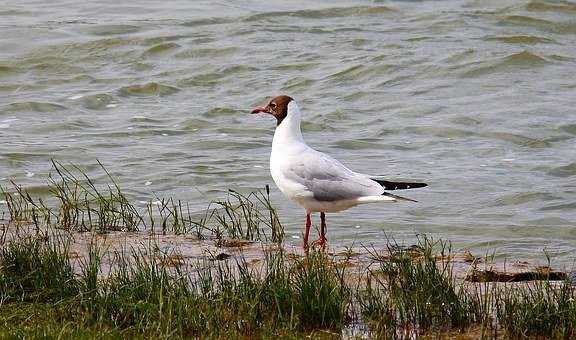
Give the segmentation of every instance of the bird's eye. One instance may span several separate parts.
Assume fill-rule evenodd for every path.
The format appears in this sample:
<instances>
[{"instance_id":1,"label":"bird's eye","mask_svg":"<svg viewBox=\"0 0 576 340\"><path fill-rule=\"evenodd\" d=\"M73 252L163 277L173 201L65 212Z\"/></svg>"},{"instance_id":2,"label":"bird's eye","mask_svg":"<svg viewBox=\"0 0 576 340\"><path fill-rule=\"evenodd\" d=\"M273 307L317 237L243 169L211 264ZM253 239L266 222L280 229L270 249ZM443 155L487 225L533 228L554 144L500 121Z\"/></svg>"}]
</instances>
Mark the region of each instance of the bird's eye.
<instances>
[{"instance_id":1,"label":"bird's eye","mask_svg":"<svg viewBox=\"0 0 576 340\"><path fill-rule=\"evenodd\" d=\"M277 104L273 102L271 103L270 104L271 108L275 109L277 105L275 105Z\"/></svg>"}]
</instances>

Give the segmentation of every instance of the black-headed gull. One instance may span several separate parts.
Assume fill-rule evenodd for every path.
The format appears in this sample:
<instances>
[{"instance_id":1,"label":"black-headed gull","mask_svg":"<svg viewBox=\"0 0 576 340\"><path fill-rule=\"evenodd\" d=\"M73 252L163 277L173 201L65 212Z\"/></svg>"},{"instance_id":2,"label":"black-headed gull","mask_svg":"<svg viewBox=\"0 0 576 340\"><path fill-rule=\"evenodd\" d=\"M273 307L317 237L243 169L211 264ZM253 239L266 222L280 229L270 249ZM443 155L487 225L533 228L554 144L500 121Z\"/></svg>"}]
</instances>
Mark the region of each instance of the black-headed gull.
<instances>
[{"instance_id":1,"label":"black-headed gull","mask_svg":"<svg viewBox=\"0 0 576 340\"><path fill-rule=\"evenodd\" d=\"M424 183L394 182L380 179L376 177L355 172L349 169L335 159L310 147L305 143L300 129L301 113L296 103L291 97L283 95L274 98L264 107L257 107L252 110L252 114L264 112L273 115L277 120L277 126L274 134L270 159L270 169L272 177L277 186L283 194L306 209L306 220L304 236L304 249L308 248L308 240L311 223L310 214L314 212L320 212L321 222L320 239L316 242L321 248L325 246L326 239L325 234L326 230L325 213L332 212L338 212L360 204L380 202L394 202L398 200L412 200L385 192L385 190L394 190L418 188L428 186Z\"/></svg>"}]
</instances>

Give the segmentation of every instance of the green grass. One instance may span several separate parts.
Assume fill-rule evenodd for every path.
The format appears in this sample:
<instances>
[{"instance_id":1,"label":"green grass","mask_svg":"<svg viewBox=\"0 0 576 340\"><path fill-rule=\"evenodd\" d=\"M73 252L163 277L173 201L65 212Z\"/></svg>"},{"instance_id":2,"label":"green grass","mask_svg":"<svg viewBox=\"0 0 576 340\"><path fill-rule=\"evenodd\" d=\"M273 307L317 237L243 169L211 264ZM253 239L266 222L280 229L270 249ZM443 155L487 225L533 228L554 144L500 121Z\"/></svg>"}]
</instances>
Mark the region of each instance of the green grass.
<instances>
[{"instance_id":1,"label":"green grass","mask_svg":"<svg viewBox=\"0 0 576 340\"><path fill-rule=\"evenodd\" d=\"M284 231L279 219L273 206L270 201L269 192L269 187L266 186L265 192L259 191L252 192L246 195L232 190L229 191L228 197L224 200L219 200L211 204L217 207L212 209L209 207L203 219L195 225L202 225L204 229L209 229L215 239L222 239L225 234L229 238L236 239L257 240L259 241L281 243L284 237Z\"/></svg>"},{"instance_id":2,"label":"green grass","mask_svg":"<svg viewBox=\"0 0 576 340\"><path fill-rule=\"evenodd\" d=\"M451 261L445 260L450 254L449 244L442 241L435 242L425 237L420 239L417 253L412 249L400 249L396 246L389 246L387 254L393 254L391 258L372 250L372 257L379 259L379 268L368 274L366 290L360 295L360 304L363 317L379 337L394 337L399 331L411 334L419 334L432 331L464 330L473 324L478 324L486 310L482 308L478 295L470 294L457 284L453 274ZM440 247L438 255L433 251Z\"/></svg>"},{"instance_id":3,"label":"green grass","mask_svg":"<svg viewBox=\"0 0 576 340\"><path fill-rule=\"evenodd\" d=\"M166 198L156 197L155 201L150 200L145 209L139 208L130 201L104 166L99 162L100 168L109 180L108 184L98 184L81 169L74 165L65 166L56 161L52 161L54 171L49 177L47 183L49 196L35 196L19 185L11 181L11 189L0 185L0 192L6 202L10 222L31 223L39 229L47 227L72 231L93 231L104 233L111 231L130 231L147 230L153 233L172 234L192 234L201 239L213 239L220 240L227 238L282 243L284 236L284 229L270 200L269 187L246 194L231 190L225 199L212 202L200 217L192 214L188 205L171 197Z\"/></svg>"},{"instance_id":4,"label":"green grass","mask_svg":"<svg viewBox=\"0 0 576 340\"><path fill-rule=\"evenodd\" d=\"M66 297L75 296L78 292L78 286L64 246L48 244L44 244L40 241L34 239L26 238L18 242L14 242L0 248L1 269L0 274L0 300L4 302L56 302Z\"/></svg>"},{"instance_id":5,"label":"green grass","mask_svg":"<svg viewBox=\"0 0 576 340\"><path fill-rule=\"evenodd\" d=\"M139 253L133 253L118 265L107 278L99 277L100 255L96 244L91 245L89 260L84 263L80 274L74 276L64 248L40 245L36 242L25 240L6 244L1 253L0 281L2 285L2 297L0 305L0 324L6 325L0 336L41 335L54 335L59 325L72 335L77 334L89 336L93 332L105 331L114 334L132 335L137 334L164 338L198 336L206 337L273 336L284 334L306 334L319 329L340 330L348 320L347 311L350 293L343 280L343 272L332 265L324 253L312 253L309 257L291 262L287 261L282 251L269 256L261 270L252 268L244 261L224 261L212 266L200 263L189 273L173 267L168 267Z\"/></svg>"},{"instance_id":6,"label":"green grass","mask_svg":"<svg viewBox=\"0 0 576 340\"><path fill-rule=\"evenodd\" d=\"M522 289L504 289L497 297L497 317L506 334L512 337L526 337L545 336L550 338L565 339L576 337L576 295L573 287L570 282L566 281L555 284L545 280L529 283Z\"/></svg>"},{"instance_id":7,"label":"green grass","mask_svg":"<svg viewBox=\"0 0 576 340\"><path fill-rule=\"evenodd\" d=\"M499 286L480 293L455 282L449 262L438 260L451 256L446 243L422 239L419 252L396 250L384 260L382 254L373 253L379 260L379 267L354 281L347 279L347 273L327 254L313 251L303 258L291 258L282 250L269 252L262 264L254 267L240 257L216 262L207 259L190 266L171 266L162 258L150 256L153 252L124 251L119 254L109 275L103 276L100 272L103 259L101 246L95 241L90 244L89 255L75 273L67 252L67 242L25 237L2 244L0 254L0 337L146 337L169 338L202 337L220 338L288 336L299 337L315 334L339 334L347 327L360 322L368 326L370 336L377 338L393 338L464 333L474 328L486 337L502 333L512 338L543 336L561 339L573 337L576 318L574 291L569 282L538 281L521 287Z\"/></svg>"},{"instance_id":8,"label":"green grass","mask_svg":"<svg viewBox=\"0 0 576 340\"><path fill-rule=\"evenodd\" d=\"M538 337L573 338L576 324L575 290L568 281L554 283L546 279L527 284L464 283L453 276L451 243L422 237L416 247L402 248L391 242L387 249L368 251L377 264L369 269L347 269L333 257L321 252L311 251L304 257L291 256L281 248L264 252L265 257L256 266L239 255L220 262L208 257L191 264L175 265L150 242L147 249L126 249L119 251L111 262L103 245L94 237L89 245L87 257L76 260L69 258L69 250L78 232L89 232L93 235L114 231L134 232L139 229L156 234L191 234L200 239L214 239L217 246L225 239L245 239L267 243L283 243L284 231L269 197L268 189L247 194L231 191L225 199L211 203L203 214L193 217L187 205L171 198L159 199L160 204L149 204L146 209L136 209L109 175L112 185L97 184L76 167L64 167L54 161L55 174L49 178L50 197L34 197L15 183L10 190L2 189L10 218L0 234L0 338L18 337L133 338L208 338L337 337L348 327L367 325L366 336L376 338L402 338L452 336L469 332L479 337L502 335L509 338ZM103 263L112 264L109 273L102 273ZM31 224L34 233L19 232ZM60 237L50 234L58 229Z\"/></svg>"}]
</instances>

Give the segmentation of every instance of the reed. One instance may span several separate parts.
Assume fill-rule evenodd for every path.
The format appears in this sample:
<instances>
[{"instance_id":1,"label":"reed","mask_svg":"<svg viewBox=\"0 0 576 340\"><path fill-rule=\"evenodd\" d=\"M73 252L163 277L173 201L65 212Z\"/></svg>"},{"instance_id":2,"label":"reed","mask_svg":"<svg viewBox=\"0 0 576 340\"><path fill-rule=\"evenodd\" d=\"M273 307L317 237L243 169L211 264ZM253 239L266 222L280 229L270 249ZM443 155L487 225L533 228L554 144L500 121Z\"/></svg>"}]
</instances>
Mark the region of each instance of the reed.
<instances>
[{"instance_id":1,"label":"reed","mask_svg":"<svg viewBox=\"0 0 576 340\"><path fill-rule=\"evenodd\" d=\"M150 200L145 209L140 209L132 203L102 163L97 162L109 181L105 184L99 184L76 165L65 166L53 160L53 173L49 175L47 183L49 197L35 197L23 187L13 182L11 190L0 185L0 192L6 203L10 222L21 224L32 223L38 228L49 227L74 231L96 231L102 233L113 231L126 231L130 232L148 230L153 233L158 232L165 234L192 234L201 239L211 238L220 241L227 238L281 243L284 236L283 227L270 200L268 186L265 191L259 190L246 194L231 190L226 198L210 203L205 211L197 216L191 212L188 204L170 197L166 198L155 197L154 201Z\"/></svg>"},{"instance_id":2,"label":"reed","mask_svg":"<svg viewBox=\"0 0 576 340\"><path fill-rule=\"evenodd\" d=\"M487 310L483 308L477 296L472 294L456 283L450 261L451 253L450 243L441 240L437 241L424 236L419 239L418 246L405 249L391 242L385 255L372 250L372 257L379 260L379 268L368 274L366 290L360 296L362 314L377 335L385 337L416 335L423 333L453 330L464 331L468 326L478 323Z\"/></svg>"},{"instance_id":3,"label":"reed","mask_svg":"<svg viewBox=\"0 0 576 340\"><path fill-rule=\"evenodd\" d=\"M521 289L508 287L504 287L497 296L497 315L498 321L507 336L515 338L526 337L544 337L562 339L574 338L576 334L576 305L574 288L571 282L565 281L556 284L547 280L526 283Z\"/></svg>"}]
</instances>

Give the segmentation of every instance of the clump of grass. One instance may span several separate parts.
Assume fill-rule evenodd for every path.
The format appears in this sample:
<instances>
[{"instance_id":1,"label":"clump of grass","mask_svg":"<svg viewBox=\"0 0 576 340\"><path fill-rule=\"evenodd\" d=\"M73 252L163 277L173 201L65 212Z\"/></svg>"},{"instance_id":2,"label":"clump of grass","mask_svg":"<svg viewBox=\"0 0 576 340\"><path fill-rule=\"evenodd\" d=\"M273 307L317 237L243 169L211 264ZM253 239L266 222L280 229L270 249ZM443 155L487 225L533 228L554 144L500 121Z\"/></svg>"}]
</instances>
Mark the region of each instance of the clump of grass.
<instances>
[{"instance_id":1,"label":"clump of grass","mask_svg":"<svg viewBox=\"0 0 576 340\"><path fill-rule=\"evenodd\" d=\"M97 296L89 300L81 299L75 304L80 309L73 313L84 316L87 323L92 326L99 324L106 327L129 329L138 332L154 332L165 335L215 337L274 335L283 332L296 333L308 330L323 328L337 329L345 323L348 296L341 280L335 270L320 254L314 259L302 260L288 267L276 258L271 258L264 273L249 268L247 263L241 260L235 263L225 262L213 268L197 268L196 273L173 272L156 262L144 260L140 255L135 257L132 266L118 271L102 283Z\"/></svg>"},{"instance_id":2,"label":"clump of grass","mask_svg":"<svg viewBox=\"0 0 576 340\"><path fill-rule=\"evenodd\" d=\"M195 305L187 305L183 300L190 301L187 286L177 284L178 280L172 279L165 267L137 255L134 263L113 274L106 280L97 283L95 287L90 284L86 284L84 293L76 297L75 302L76 309L67 317L71 318L77 315L82 317L81 322L91 327L118 328L127 330L156 332L160 334L169 334L173 332L178 332L179 328L175 328L173 323L186 323L185 315L180 315L178 308L190 308ZM87 283L92 283L93 271L89 269L84 271L81 280ZM101 261L97 258L92 258L91 263Z\"/></svg>"},{"instance_id":3,"label":"clump of grass","mask_svg":"<svg viewBox=\"0 0 576 340\"><path fill-rule=\"evenodd\" d=\"M200 239L210 238L215 239L218 245L224 238L281 243L284 238L284 229L271 202L269 189L267 185L265 191L257 190L247 194L243 194L234 190L230 190L226 199L212 202L198 219L193 218L189 205L171 198L163 199L157 199L157 204L149 203L147 209L147 215L149 222L149 227L153 232L158 226L163 234L171 233L178 234L193 234Z\"/></svg>"},{"instance_id":4,"label":"clump of grass","mask_svg":"<svg viewBox=\"0 0 576 340\"><path fill-rule=\"evenodd\" d=\"M15 192L11 192L7 190L2 186L0 186L0 190L4 199L5 199L9 214L10 220L16 223L22 221L29 221L31 216L31 212L28 206L27 200L19 194L22 190L22 187L12 182Z\"/></svg>"},{"instance_id":5,"label":"clump of grass","mask_svg":"<svg viewBox=\"0 0 576 340\"><path fill-rule=\"evenodd\" d=\"M270 201L269 192L269 188L267 185L265 193L259 190L250 193L246 195L233 190L229 190L229 196L224 200L215 201L216 208L210 210L209 218L203 222L205 226L215 225L212 228L208 227L216 239L220 239L225 232L228 237L235 239L243 239L261 241L282 242L284 235L284 231L275 210ZM266 232L270 230L270 235Z\"/></svg>"},{"instance_id":6,"label":"clump of grass","mask_svg":"<svg viewBox=\"0 0 576 340\"><path fill-rule=\"evenodd\" d=\"M49 174L48 183L49 199L57 201L56 207L50 207L42 197L35 198L21 186L12 182L13 188L11 192L2 187L2 193L6 200L11 221L32 222L38 227L43 226L52 226L57 228L78 231L135 231L144 225L144 221L138 210L129 200L102 164L98 163L113 185L108 185L105 189L97 186L93 180L84 172L74 165L67 167L53 160L54 174Z\"/></svg>"},{"instance_id":7,"label":"clump of grass","mask_svg":"<svg viewBox=\"0 0 576 340\"><path fill-rule=\"evenodd\" d=\"M292 270L293 280L298 283L296 286L296 296L294 297L296 310L301 315L300 324L305 329L323 328L330 329L340 329L348 318L347 308L349 307L349 300L351 293L344 281L344 270L333 268L329 265L329 259L322 252L315 252L303 261L296 263Z\"/></svg>"},{"instance_id":8,"label":"clump of grass","mask_svg":"<svg viewBox=\"0 0 576 340\"><path fill-rule=\"evenodd\" d=\"M22 241L9 243L0 248L0 301L9 302L54 302L77 294L78 288L72 267L68 260L66 246L59 244L45 244L38 240L27 238Z\"/></svg>"},{"instance_id":9,"label":"clump of grass","mask_svg":"<svg viewBox=\"0 0 576 340\"><path fill-rule=\"evenodd\" d=\"M366 290L361 293L360 298L361 308L363 316L377 336L387 337L396 336L398 332L417 335L429 331L445 331L453 329L463 330L468 326L481 320L483 313L479 299L469 294L456 284L451 265L449 261L451 249L448 243L440 241L436 242L425 237L419 239L420 254L415 257L413 249L402 250L397 247L389 248L389 252L394 255L386 261L381 261L378 270L372 272L369 276ZM433 250L436 246L440 248L440 256L436 256ZM376 258L383 258L377 254L372 254Z\"/></svg>"},{"instance_id":10,"label":"clump of grass","mask_svg":"<svg viewBox=\"0 0 576 340\"><path fill-rule=\"evenodd\" d=\"M308 258L288 261L283 251L268 254L263 267L252 267L242 259L213 263L207 260L187 269L164 265L164 261L148 254L134 251L128 256L125 252L114 262L118 264L107 277L101 276L100 267L103 260L100 246L94 241L90 246L88 259L81 262L81 270L75 275L65 247L50 247L35 241L23 240L11 243L2 250L0 273L0 324L7 321L4 316L21 320L23 328L27 321L14 314L7 316L6 309L29 310L45 323L47 330L57 330L56 324L72 325L71 332L96 332L102 330L116 334L132 335L145 333L155 337L269 337L284 334L306 334L318 329L339 330L346 325L351 291L345 285L342 271L334 266L325 254L312 252ZM38 335L38 328L29 328L29 335Z\"/></svg>"},{"instance_id":11,"label":"clump of grass","mask_svg":"<svg viewBox=\"0 0 576 340\"><path fill-rule=\"evenodd\" d=\"M574 288L569 281L564 281L556 285L552 282L547 280L527 283L525 287L518 288L504 287L497 296L497 315L499 323L507 335L514 338L523 337L574 338L576 329L576 304Z\"/></svg>"},{"instance_id":12,"label":"clump of grass","mask_svg":"<svg viewBox=\"0 0 576 340\"><path fill-rule=\"evenodd\" d=\"M101 168L106 174L111 183L104 190L98 187L88 175L76 166L66 167L53 160L54 168L58 177L50 176L49 191L60 201L58 219L57 223L61 228L70 229L91 230L95 227L99 231L136 231L144 222L136 207L131 203L110 174L102 164L98 162Z\"/></svg>"},{"instance_id":13,"label":"clump of grass","mask_svg":"<svg viewBox=\"0 0 576 340\"><path fill-rule=\"evenodd\" d=\"M200 218L193 218L189 205L172 198L156 198L156 202L150 201L145 209L139 209L131 202L105 167L99 162L100 168L105 172L110 184L98 185L81 169L75 165L65 166L53 160L54 173L49 176L48 181L49 201L56 201L54 206L49 204L41 197L33 197L24 187L12 182L13 191L0 187L1 192L6 201L11 221L19 223L34 223L38 229L48 226L73 231L96 231L100 232L149 230L153 232L159 231L163 233L184 234L194 233L199 239L212 238L219 240L227 238L261 241L282 242L284 235L283 227L270 200L269 187L264 191L258 190L245 195L231 189L227 198L212 203Z\"/></svg>"},{"instance_id":14,"label":"clump of grass","mask_svg":"<svg viewBox=\"0 0 576 340\"><path fill-rule=\"evenodd\" d=\"M154 232L157 223L158 224L163 234L171 233L176 234L186 234L194 232L199 239L204 239L205 237L203 233L206 229L204 223L194 221L191 217L190 209L188 204L184 204L182 201L171 198L157 198L157 203L149 202L147 206L147 211L150 224L149 223L149 228ZM154 207L156 207L156 212L155 214Z\"/></svg>"}]
</instances>

